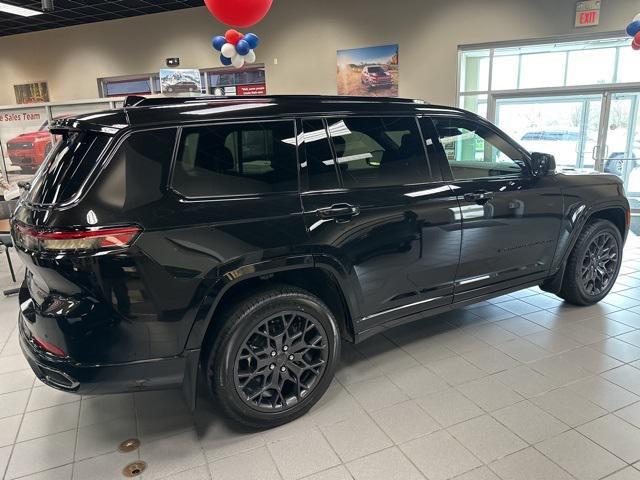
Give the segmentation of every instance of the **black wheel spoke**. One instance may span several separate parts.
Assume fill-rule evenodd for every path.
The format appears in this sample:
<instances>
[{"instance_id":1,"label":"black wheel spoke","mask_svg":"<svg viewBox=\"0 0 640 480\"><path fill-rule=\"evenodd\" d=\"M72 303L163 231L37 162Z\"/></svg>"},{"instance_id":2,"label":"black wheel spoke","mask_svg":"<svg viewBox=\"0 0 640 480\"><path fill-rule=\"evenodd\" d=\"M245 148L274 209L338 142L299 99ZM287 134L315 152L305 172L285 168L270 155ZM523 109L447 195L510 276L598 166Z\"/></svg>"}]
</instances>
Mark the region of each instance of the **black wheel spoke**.
<instances>
[{"instance_id":1,"label":"black wheel spoke","mask_svg":"<svg viewBox=\"0 0 640 480\"><path fill-rule=\"evenodd\" d=\"M284 410L293 406L305 398L318 383L325 370L328 357L327 335L320 323L314 318L305 313L293 311L281 313L263 320L246 338L236 357L235 366L235 386L241 399L252 407L262 411Z\"/></svg>"}]
</instances>

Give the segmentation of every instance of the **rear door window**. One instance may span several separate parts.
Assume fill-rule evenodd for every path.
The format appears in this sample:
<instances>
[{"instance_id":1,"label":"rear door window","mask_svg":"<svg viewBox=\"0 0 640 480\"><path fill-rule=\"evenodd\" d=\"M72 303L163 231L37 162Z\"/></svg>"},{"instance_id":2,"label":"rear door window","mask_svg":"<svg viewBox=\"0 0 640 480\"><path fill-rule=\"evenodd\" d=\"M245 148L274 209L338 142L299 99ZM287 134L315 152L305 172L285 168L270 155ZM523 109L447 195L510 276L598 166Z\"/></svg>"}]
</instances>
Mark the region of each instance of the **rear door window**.
<instances>
[{"instance_id":1,"label":"rear door window","mask_svg":"<svg viewBox=\"0 0 640 480\"><path fill-rule=\"evenodd\" d=\"M307 183L304 190L309 191L327 190L340 188L333 154L331 148L327 131L323 120L319 119L303 120L303 133L300 137L300 148L305 154L305 160L301 167L307 172L306 179Z\"/></svg>"},{"instance_id":2,"label":"rear door window","mask_svg":"<svg viewBox=\"0 0 640 480\"><path fill-rule=\"evenodd\" d=\"M432 180L423 140L415 118L411 117L354 117L352 118L329 119L329 131L333 144L339 170L345 187L350 188L393 186L422 183Z\"/></svg>"},{"instance_id":3,"label":"rear door window","mask_svg":"<svg viewBox=\"0 0 640 480\"><path fill-rule=\"evenodd\" d=\"M245 195L298 191L297 145L295 133L295 125L293 121L275 121L273 122L255 122L239 124L225 124L183 128L176 163L173 174L173 188L187 197L211 197L233 195Z\"/></svg>"},{"instance_id":4,"label":"rear door window","mask_svg":"<svg viewBox=\"0 0 640 480\"><path fill-rule=\"evenodd\" d=\"M110 142L110 136L89 131L79 131L64 134L35 176L30 190L26 198L26 202L37 205L57 205L71 201L79 194L84 184L88 179L101 158L102 154Z\"/></svg>"}]
</instances>

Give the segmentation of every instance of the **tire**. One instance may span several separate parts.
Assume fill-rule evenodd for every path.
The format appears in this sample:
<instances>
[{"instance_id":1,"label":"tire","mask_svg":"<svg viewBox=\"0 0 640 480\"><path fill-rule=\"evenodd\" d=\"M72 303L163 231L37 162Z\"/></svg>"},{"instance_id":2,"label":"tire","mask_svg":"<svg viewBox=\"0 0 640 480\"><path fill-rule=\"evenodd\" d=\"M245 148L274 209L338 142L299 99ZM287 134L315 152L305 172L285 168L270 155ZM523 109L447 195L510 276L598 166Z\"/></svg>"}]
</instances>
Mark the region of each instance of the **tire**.
<instances>
[{"instance_id":1,"label":"tire","mask_svg":"<svg viewBox=\"0 0 640 480\"><path fill-rule=\"evenodd\" d=\"M615 283L621 267L623 247L622 237L617 227L608 220L596 219L588 222L583 229L570 255L565 272L562 286L559 296L569 303L580 306L586 306L596 304L606 297ZM615 264L610 260L600 268L590 267L590 260L594 259L595 263L599 265L598 259L601 252L605 259L615 247ZM601 251L597 244L603 239L607 239ZM601 276L604 280L598 280L594 278L599 272L605 272Z\"/></svg>"},{"instance_id":2,"label":"tire","mask_svg":"<svg viewBox=\"0 0 640 480\"><path fill-rule=\"evenodd\" d=\"M221 324L205 357L205 369L208 388L214 398L228 417L245 426L262 429L275 427L290 422L306 413L324 394L332 381L340 353L340 337L337 322L328 307L317 297L301 289L284 285L277 285L257 292L227 309L220 318ZM280 390L265 388L265 384L275 380L282 386ZM324 348L307 345L312 340ZM297 378L303 378L303 383L297 382ZM298 338L290 342L292 336ZM271 331L266 331L267 325Z\"/></svg>"}]
</instances>

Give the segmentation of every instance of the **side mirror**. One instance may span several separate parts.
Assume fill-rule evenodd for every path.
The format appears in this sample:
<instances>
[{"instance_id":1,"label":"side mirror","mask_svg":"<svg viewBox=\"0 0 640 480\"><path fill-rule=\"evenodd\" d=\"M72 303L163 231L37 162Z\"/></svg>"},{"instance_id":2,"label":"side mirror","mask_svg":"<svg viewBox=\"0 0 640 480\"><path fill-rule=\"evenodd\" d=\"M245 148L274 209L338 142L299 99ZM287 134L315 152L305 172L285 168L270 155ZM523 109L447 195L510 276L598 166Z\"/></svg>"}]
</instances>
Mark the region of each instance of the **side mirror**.
<instances>
[{"instance_id":1,"label":"side mirror","mask_svg":"<svg viewBox=\"0 0 640 480\"><path fill-rule=\"evenodd\" d=\"M539 177L555 173L556 167L555 156L548 154L536 152L531 154L531 167L533 175Z\"/></svg>"}]
</instances>

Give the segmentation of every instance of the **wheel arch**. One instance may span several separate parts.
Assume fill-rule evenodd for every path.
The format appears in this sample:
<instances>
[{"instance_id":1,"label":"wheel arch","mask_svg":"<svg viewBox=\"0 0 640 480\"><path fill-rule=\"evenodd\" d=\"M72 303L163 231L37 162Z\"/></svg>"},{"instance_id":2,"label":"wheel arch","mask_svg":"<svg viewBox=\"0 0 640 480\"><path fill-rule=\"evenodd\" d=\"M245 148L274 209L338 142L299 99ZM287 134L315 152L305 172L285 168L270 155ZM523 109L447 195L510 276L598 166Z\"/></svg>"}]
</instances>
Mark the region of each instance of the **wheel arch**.
<instances>
[{"instance_id":1,"label":"wheel arch","mask_svg":"<svg viewBox=\"0 0 640 480\"><path fill-rule=\"evenodd\" d=\"M607 220L614 224L619 231L624 243L629 229L628 218L630 210L629 203L617 202L595 205L589 208L584 208L582 213L576 220L567 245L562 253L560 263L553 275L544 282L540 287L545 291L556 294L560 292L564 278L566 266L570 255L581 233L590 220L595 219L602 219Z\"/></svg>"},{"instance_id":2,"label":"wheel arch","mask_svg":"<svg viewBox=\"0 0 640 480\"><path fill-rule=\"evenodd\" d=\"M216 318L237 299L272 282L299 287L319 297L331 310L337 319L342 337L349 341L353 341L355 337L355 323L357 310L353 303L353 298L347 294L343 270L327 263L315 261L312 255L290 259L282 259L245 266L226 272L209 290L201 304L187 341L186 349L195 349L204 348L208 344L208 340L214 336L217 325Z\"/></svg>"}]
</instances>

